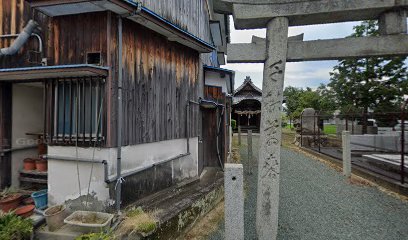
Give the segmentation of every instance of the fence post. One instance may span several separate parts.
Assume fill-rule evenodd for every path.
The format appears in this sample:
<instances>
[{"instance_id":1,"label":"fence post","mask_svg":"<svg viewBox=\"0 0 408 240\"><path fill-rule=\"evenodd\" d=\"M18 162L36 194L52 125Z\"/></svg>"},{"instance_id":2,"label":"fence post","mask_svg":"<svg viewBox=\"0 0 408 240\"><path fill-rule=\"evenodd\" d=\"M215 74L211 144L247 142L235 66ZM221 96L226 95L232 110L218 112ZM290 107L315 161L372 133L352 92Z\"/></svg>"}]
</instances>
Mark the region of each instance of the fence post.
<instances>
[{"instance_id":1,"label":"fence post","mask_svg":"<svg viewBox=\"0 0 408 240\"><path fill-rule=\"evenodd\" d=\"M401 117L401 167L400 165L401 171L400 170L401 177L401 184L404 184L405 182L405 142L405 111L408 101L407 99L402 106Z\"/></svg>"},{"instance_id":2,"label":"fence post","mask_svg":"<svg viewBox=\"0 0 408 240\"><path fill-rule=\"evenodd\" d=\"M300 120L300 129L301 127L300 132L300 139L301 137L300 142L300 146L303 147L303 115L301 115Z\"/></svg>"},{"instance_id":3,"label":"fence post","mask_svg":"<svg viewBox=\"0 0 408 240\"><path fill-rule=\"evenodd\" d=\"M349 131L343 131L342 136L342 144L343 162L343 173L346 177L350 177L351 175L351 136Z\"/></svg>"},{"instance_id":4,"label":"fence post","mask_svg":"<svg viewBox=\"0 0 408 240\"><path fill-rule=\"evenodd\" d=\"M241 128L242 127L238 126L238 145L241 145Z\"/></svg>"},{"instance_id":5,"label":"fence post","mask_svg":"<svg viewBox=\"0 0 408 240\"><path fill-rule=\"evenodd\" d=\"M318 152L321 153L321 133L320 129L321 131L320 126L320 111L318 117L317 115L318 129ZM323 124L323 131L324 129L324 122Z\"/></svg>"},{"instance_id":6,"label":"fence post","mask_svg":"<svg viewBox=\"0 0 408 240\"><path fill-rule=\"evenodd\" d=\"M252 174L253 164L252 142L252 130L248 130L247 138L248 152L248 170L248 174Z\"/></svg>"},{"instance_id":7,"label":"fence post","mask_svg":"<svg viewBox=\"0 0 408 240\"><path fill-rule=\"evenodd\" d=\"M242 164L226 164L225 167L224 183L225 193L225 240L244 240L244 201L243 178L243 168Z\"/></svg>"}]
</instances>

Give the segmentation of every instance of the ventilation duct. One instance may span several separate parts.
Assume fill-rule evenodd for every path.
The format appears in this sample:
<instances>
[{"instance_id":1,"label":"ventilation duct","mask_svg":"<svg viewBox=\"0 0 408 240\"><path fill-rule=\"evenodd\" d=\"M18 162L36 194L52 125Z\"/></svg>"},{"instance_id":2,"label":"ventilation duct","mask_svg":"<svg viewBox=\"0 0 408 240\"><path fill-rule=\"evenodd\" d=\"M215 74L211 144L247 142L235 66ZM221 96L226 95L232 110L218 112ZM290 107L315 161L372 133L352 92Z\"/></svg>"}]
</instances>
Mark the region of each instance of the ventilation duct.
<instances>
[{"instance_id":1,"label":"ventilation duct","mask_svg":"<svg viewBox=\"0 0 408 240\"><path fill-rule=\"evenodd\" d=\"M17 53L28 40L33 33L35 29L39 27L38 23L32 20L31 19L23 30L18 36L15 40L10 47L0 49L0 57L2 56L13 55Z\"/></svg>"}]
</instances>

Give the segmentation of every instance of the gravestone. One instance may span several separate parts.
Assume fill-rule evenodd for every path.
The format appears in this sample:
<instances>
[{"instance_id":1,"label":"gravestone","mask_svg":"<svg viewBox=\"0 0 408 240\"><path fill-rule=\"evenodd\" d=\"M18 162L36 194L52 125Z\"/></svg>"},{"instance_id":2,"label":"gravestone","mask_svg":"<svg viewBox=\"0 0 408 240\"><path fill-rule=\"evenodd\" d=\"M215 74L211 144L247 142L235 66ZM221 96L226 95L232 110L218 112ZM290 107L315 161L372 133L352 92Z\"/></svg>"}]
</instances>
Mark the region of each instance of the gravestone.
<instances>
[{"instance_id":1,"label":"gravestone","mask_svg":"<svg viewBox=\"0 0 408 240\"><path fill-rule=\"evenodd\" d=\"M302 125L302 134L306 135L310 135L317 134L318 132L318 126L319 128L316 112L313 108L307 108L302 111L302 119L301 117Z\"/></svg>"}]
</instances>

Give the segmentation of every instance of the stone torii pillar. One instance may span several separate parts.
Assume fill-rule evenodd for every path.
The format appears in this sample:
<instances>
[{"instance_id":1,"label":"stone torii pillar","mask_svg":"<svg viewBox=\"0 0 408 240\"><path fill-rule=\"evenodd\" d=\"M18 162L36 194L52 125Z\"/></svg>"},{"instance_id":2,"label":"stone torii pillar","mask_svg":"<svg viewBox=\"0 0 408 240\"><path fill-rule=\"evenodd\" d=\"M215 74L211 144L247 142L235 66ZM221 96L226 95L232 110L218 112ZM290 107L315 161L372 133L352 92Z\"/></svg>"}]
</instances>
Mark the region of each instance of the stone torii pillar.
<instances>
[{"instance_id":1,"label":"stone torii pillar","mask_svg":"<svg viewBox=\"0 0 408 240\"><path fill-rule=\"evenodd\" d=\"M278 17L271 20L267 25L266 50L266 61L264 65L263 82L263 89L260 137L260 144L258 166L257 216L256 222L258 237L261 240L272 240L276 239L278 227L279 189L280 159L281 131L281 112L283 97L285 68L286 63L288 40L288 30L289 22L286 17Z\"/></svg>"}]
</instances>

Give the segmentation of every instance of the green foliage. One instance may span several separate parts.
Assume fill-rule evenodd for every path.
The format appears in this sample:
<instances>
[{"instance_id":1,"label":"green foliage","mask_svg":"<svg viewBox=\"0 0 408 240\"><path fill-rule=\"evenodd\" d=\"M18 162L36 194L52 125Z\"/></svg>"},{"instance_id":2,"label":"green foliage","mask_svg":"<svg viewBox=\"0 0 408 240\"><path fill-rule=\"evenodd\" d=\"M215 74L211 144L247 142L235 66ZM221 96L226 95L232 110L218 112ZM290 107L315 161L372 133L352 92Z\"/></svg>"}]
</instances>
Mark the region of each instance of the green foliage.
<instances>
[{"instance_id":1,"label":"green foliage","mask_svg":"<svg viewBox=\"0 0 408 240\"><path fill-rule=\"evenodd\" d=\"M288 124L288 120L289 120L287 115L283 113L281 115L281 120L282 118L281 123L281 125L284 129Z\"/></svg>"},{"instance_id":2,"label":"green foliage","mask_svg":"<svg viewBox=\"0 0 408 240\"><path fill-rule=\"evenodd\" d=\"M136 207L138 208L133 208L127 211L126 214L126 219L121 225L119 228L118 232L122 233L123 234L118 234L120 235L124 235L123 233L128 233L130 232L149 233L155 230L156 228L156 221L154 216L155 214L151 212L149 213L144 212L142 208L140 207Z\"/></svg>"},{"instance_id":3,"label":"green foliage","mask_svg":"<svg viewBox=\"0 0 408 240\"><path fill-rule=\"evenodd\" d=\"M0 193L0 199L2 199L13 194L18 193L18 190L16 188L10 187L11 188L6 188L1 192Z\"/></svg>"},{"instance_id":4,"label":"green foliage","mask_svg":"<svg viewBox=\"0 0 408 240\"><path fill-rule=\"evenodd\" d=\"M138 230L139 232L148 233L154 231L156 227L156 223L154 222L143 222L145 223L140 223L139 227L138 225Z\"/></svg>"},{"instance_id":5,"label":"green foliage","mask_svg":"<svg viewBox=\"0 0 408 240\"><path fill-rule=\"evenodd\" d=\"M20 240L29 238L33 231L33 225L31 220L29 219L25 219L12 213L0 213L0 240Z\"/></svg>"},{"instance_id":6,"label":"green foliage","mask_svg":"<svg viewBox=\"0 0 408 240\"><path fill-rule=\"evenodd\" d=\"M334 92L322 84L318 89L314 90L310 88L303 89L301 88L289 87L285 88L284 92L284 96L286 101L286 110L288 117L293 118L291 119L299 118L304 108L313 108L316 110L326 114L333 113L336 109L336 105L337 105L335 101Z\"/></svg>"},{"instance_id":7,"label":"green foliage","mask_svg":"<svg viewBox=\"0 0 408 240\"><path fill-rule=\"evenodd\" d=\"M140 207L136 207L138 208L132 208L130 211L126 212L126 216L132 218L130 217L135 217L140 215L144 213L143 209Z\"/></svg>"},{"instance_id":8,"label":"green foliage","mask_svg":"<svg viewBox=\"0 0 408 240\"><path fill-rule=\"evenodd\" d=\"M235 129L237 128L236 124L236 120L232 119L231 121L231 125L232 129L236 130Z\"/></svg>"},{"instance_id":9,"label":"green foliage","mask_svg":"<svg viewBox=\"0 0 408 240\"><path fill-rule=\"evenodd\" d=\"M102 232L98 233L91 233L82 235L76 238L75 240L110 240L114 239L114 237L111 233L107 233Z\"/></svg>"},{"instance_id":10,"label":"green foliage","mask_svg":"<svg viewBox=\"0 0 408 240\"><path fill-rule=\"evenodd\" d=\"M324 125L324 134L335 134L337 133L337 129L336 125Z\"/></svg>"},{"instance_id":11,"label":"green foliage","mask_svg":"<svg viewBox=\"0 0 408 240\"><path fill-rule=\"evenodd\" d=\"M404 93L408 92L408 81L407 67L404 62L406 58L397 57L391 58L374 58L352 59L346 59L341 61L334 67L333 72L330 73L331 77L329 86L335 93L337 102L339 103L343 113L358 112L367 112L369 108L375 111L391 110L386 106L400 105L402 101ZM379 36L377 21L370 21L364 21L361 25L354 27L355 33L350 36L351 37Z\"/></svg>"}]
</instances>

